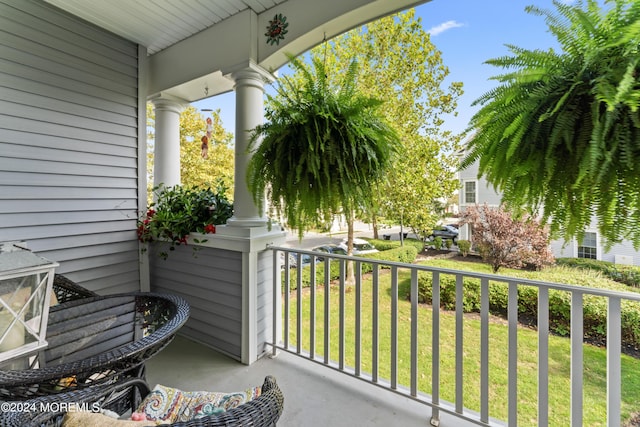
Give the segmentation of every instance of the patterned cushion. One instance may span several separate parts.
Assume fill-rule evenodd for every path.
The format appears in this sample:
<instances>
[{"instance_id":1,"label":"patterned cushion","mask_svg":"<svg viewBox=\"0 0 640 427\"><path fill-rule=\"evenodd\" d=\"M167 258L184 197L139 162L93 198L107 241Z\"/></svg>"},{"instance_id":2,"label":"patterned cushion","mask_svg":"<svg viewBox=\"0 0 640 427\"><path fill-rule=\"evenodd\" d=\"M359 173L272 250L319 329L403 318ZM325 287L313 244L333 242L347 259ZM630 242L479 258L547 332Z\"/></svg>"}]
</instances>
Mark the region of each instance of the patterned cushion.
<instances>
[{"instance_id":1,"label":"patterned cushion","mask_svg":"<svg viewBox=\"0 0 640 427\"><path fill-rule=\"evenodd\" d=\"M211 415L231 409L258 397L261 393L261 387L253 387L240 392L229 393L223 392L189 391L185 391L157 384L139 406L136 412L144 413L148 420L169 423L182 422Z\"/></svg>"}]
</instances>

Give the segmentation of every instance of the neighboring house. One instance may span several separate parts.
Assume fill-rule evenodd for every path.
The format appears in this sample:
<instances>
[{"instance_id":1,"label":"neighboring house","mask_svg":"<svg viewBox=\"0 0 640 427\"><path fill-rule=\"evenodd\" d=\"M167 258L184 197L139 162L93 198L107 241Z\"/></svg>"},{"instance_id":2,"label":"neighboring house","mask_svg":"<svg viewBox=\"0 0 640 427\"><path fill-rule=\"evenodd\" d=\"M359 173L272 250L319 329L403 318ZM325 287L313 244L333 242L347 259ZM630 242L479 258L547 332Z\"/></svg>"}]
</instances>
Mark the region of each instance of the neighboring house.
<instances>
[{"instance_id":1,"label":"neighboring house","mask_svg":"<svg viewBox=\"0 0 640 427\"><path fill-rule=\"evenodd\" d=\"M589 258L623 264L629 264L640 265L640 252L635 251L631 242L627 241L615 245L606 252L597 229L597 223L594 219L589 229L585 230L585 236L581 244L575 238L568 242L562 239L558 239L550 241L550 248L556 258L567 257ZM460 194L460 211L464 212L469 206L486 204L493 207L498 207L501 203L501 195L487 181L484 177L478 178L478 161L466 169L458 172L461 185ZM469 225L460 228L460 239L470 240L471 236Z\"/></svg>"}]
</instances>

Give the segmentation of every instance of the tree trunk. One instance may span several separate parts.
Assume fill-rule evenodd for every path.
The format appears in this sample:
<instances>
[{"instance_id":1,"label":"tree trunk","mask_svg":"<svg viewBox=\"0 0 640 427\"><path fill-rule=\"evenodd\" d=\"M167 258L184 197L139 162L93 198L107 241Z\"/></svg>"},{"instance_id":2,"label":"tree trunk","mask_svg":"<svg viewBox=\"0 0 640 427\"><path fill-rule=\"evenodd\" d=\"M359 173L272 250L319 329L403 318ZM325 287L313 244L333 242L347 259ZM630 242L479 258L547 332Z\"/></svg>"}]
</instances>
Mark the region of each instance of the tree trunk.
<instances>
[{"instance_id":1,"label":"tree trunk","mask_svg":"<svg viewBox=\"0 0 640 427\"><path fill-rule=\"evenodd\" d=\"M348 232L347 235L347 254L351 256L353 253L354 231L354 215L351 211L347 217ZM346 283L351 285L355 283L355 279L354 264L351 260L346 263Z\"/></svg>"},{"instance_id":2,"label":"tree trunk","mask_svg":"<svg viewBox=\"0 0 640 427\"><path fill-rule=\"evenodd\" d=\"M378 239L379 238L378 231L377 219L377 215L373 214L372 217L373 236L374 239Z\"/></svg>"}]
</instances>

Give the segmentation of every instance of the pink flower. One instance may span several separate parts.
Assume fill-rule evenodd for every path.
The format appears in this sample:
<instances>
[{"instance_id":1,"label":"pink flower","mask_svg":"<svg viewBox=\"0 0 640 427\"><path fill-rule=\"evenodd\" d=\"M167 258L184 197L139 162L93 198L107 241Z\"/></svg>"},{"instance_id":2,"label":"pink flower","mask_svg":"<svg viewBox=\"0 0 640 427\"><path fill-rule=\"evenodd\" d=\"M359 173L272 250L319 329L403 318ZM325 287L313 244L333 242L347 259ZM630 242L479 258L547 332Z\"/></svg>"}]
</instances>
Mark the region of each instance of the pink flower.
<instances>
[{"instance_id":1,"label":"pink flower","mask_svg":"<svg viewBox=\"0 0 640 427\"><path fill-rule=\"evenodd\" d=\"M145 414L143 413L135 412L131 414L131 419L134 421L146 421L147 419Z\"/></svg>"}]
</instances>

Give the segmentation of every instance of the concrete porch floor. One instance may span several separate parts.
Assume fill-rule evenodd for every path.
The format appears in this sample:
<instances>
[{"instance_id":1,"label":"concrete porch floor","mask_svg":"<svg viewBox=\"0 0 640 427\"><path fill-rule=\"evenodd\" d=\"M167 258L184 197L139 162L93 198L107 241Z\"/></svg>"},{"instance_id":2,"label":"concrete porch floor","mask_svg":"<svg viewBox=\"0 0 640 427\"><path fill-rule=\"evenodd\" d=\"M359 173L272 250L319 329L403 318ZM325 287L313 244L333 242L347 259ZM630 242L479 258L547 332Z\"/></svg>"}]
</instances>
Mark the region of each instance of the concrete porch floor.
<instances>
[{"instance_id":1,"label":"concrete porch floor","mask_svg":"<svg viewBox=\"0 0 640 427\"><path fill-rule=\"evenodd\" d=\"M276 358L264 357L249 367L202 345L178 336L169 346L147 362L147 380L152 388L157 383L185 390L198 390L231 392L262 384L266 375L274 375L285 397L284 411L278 423L280 427L330 426L338 427L383 426L423 427L430 425L431 408L415 401L285 352L280 352ZM440 427L461 427L473 425L441 411Z\"/></svg>"}]
</instances>

